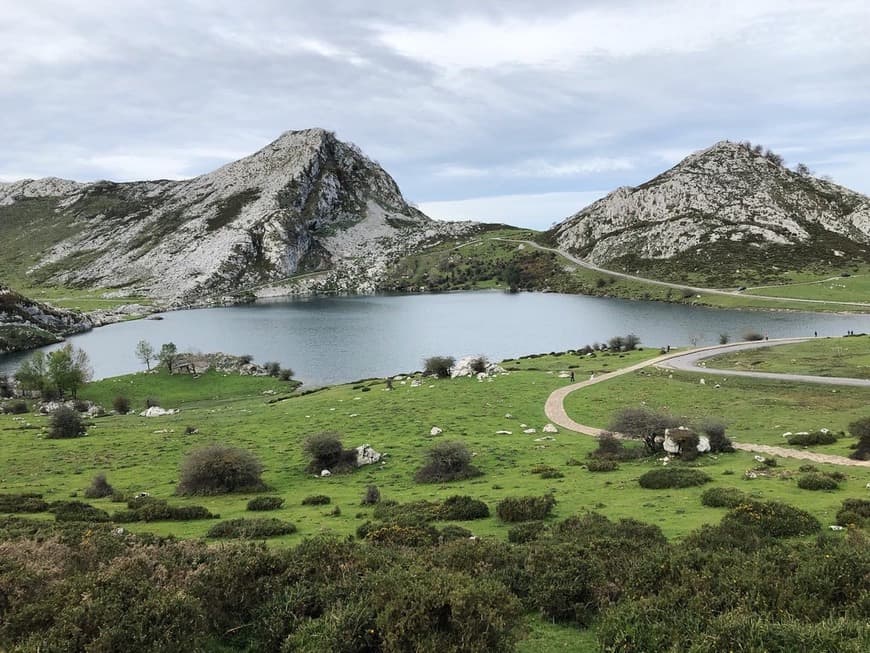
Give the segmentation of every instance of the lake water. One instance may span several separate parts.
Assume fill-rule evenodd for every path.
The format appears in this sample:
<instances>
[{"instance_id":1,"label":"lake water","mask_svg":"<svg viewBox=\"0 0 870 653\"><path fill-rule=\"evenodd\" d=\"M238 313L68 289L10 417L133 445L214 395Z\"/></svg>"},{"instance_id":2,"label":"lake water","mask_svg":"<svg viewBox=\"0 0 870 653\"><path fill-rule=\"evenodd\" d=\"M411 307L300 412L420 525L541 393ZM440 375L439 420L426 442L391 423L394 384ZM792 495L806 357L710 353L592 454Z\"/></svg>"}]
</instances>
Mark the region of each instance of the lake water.
<instances>
[{"instance_id":1,"label":"lake water","mask_svg":"<svg viewBox=\"0 0 870 653\"><path fill-rule=\"evenodd\" d=\"M438 294L386 296L323 297L164 313L164 320L140 320L106 326L68 339L89 354L96 379L144 369L134 356L135 343L145 338L158 349L162 343L174 342L180 351L222 352L253 355L257 362L275 360L292 369L308 387L418 370L426 356L484 354L494 361L531 353L568 350L629 333L639 334L644 347L717 344L721 332L736 340L749 329L773 337L844 334L848 330L870 332L870 316L725 310L572 295L529 293L510 294L494 291ZM0 356L0 372L12 372L26 353Z\"/></svg>"}]
</instances>

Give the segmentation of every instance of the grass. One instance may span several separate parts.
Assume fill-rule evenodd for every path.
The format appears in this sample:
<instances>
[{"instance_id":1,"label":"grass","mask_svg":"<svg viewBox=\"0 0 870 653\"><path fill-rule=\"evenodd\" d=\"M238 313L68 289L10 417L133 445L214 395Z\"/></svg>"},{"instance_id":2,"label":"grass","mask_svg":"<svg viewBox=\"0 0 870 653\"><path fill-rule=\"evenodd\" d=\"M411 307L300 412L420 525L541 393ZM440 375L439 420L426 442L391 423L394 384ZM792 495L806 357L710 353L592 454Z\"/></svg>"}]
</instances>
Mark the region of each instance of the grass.
<instances>
[{"instance_id":1,"label":"grass","mask_svg":"<svg viewBox=\"0 0 870 653\"><path fill-rule=\"evenodd\" d=\"M124 393L138 410L147 397L159 397L164 407L181 409L177 415L151 419L130 415L94 419L86 437L73 440L45 440L46 417L0 415L0 492L41 492L48 501L80 497L94 475L103 471L115 489L130 494L144 490L177 506L201 505L224 520L251 517L245 506L257 493L185 498L174 496L180 462L191 449L217 441L251 450L265 463L264 481L271 487L259 496L279 496L286 502L267 516L296 524L298 533L269 539L273 546L295 545L303 538L322 533L347 536L372 517L373 507L359 505L368 485L378 485L383 498L402 501L441 500L456 494L468 494L489 504L493 517L460 524L479 536L506 539L509 526L496 519L494 507L504 497L555 493L554 521L585 511L598 511L614 519L630 517L658 525L669 538L680 538L703 524L718 522L727 509L703 507L699 496L711 486L738 487L755 498L774 499L801 506L829 525L845 497L864 497L870 470L840 468L848 477L835 492L810 492L796 488L800 461L781 460L772 477L743 480L743 472L758 465L747 453L703 457L694 464L715 479L702 487L649 491L638 486L638 477L661 464L655 459L621 463L618 471L594 474L568 460L584 461L597 444L593 438L563 431L542 441L543 404L550 392L568 382L558 374L573 369L578 378L610 371L656 356L657 350L586 357L563 353L531 356L502 362L509 373L483 382L474 379L426 380L414 387L409 379L397 380L390 392L381 378L347 384L269 404L286 393L289 385L275 379L210 373L198 376L141 373L90 383L80 395L110 406L115 395ZM780 432L802 426L839 428L853 416L863 415L867 391L820 392L818 388L748 384L731 380L718 389L699 385L696 376L644 370L569 395L569 413L582 422L604 426L614 409L642 401L688 414L724 414L739 438L782 443ZM307 474L302 446L307 434L326 430L340 431L346 448L368 443L387 455L385 464L362 468L351 474L320 478ZM439 485L418 485L412 481L428 446L447 439L467 442L483 477ZM519 652L596 651L595 629L581 630L547 623L529 615ZM124 524L125 529L182 537L203 537L216 520ZM561 471L563 478L543 479L533 469L541 464ZM304 497L317 494L331 497L330 505L301 505ZM99 498L90 503L111 513L124 506ZM433 425L444 429L440 437L428 435ZM535 434L523 434L523 423L538 430ZM844 453L841 445L821 449ZM822 471L833 471L833 466L817 465ZM199 432L184 434L190 426Z\"/></svg>"},{"instance_id":2,"label":"grass","mask_svg":"<svg viewBox=\"0 0 870 653\"><path fill-rule=\"evenodd\" d=\"M713 368L799 374L829 377L845 377L870 379L870 336L857 336L856 337L816 339L802 343L736 352L708 359L706 365Z\"/></svg>"}]
</instances>

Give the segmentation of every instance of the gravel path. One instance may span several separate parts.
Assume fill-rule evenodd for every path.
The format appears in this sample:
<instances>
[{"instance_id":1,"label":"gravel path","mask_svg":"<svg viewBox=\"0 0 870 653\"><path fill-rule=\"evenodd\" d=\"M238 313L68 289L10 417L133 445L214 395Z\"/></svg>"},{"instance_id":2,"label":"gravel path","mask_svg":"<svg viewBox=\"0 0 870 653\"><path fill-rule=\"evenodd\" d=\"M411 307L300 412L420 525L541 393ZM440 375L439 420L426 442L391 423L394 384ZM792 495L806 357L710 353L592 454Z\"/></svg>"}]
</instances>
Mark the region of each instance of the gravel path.
<instances>
[{"instance_id":1,"label":"gravel path","mask_svg":"<svg viewBox=\"0 0 870 653\"><path fill-rule=\"evenodd\" d=\"M746 376L758 378L853 386L870 386L869 380L837 377L818 377L806 375L780 374L710 369L698 366L699 362L707 358L736 351L801 342L808 338L790 338L748 343L739 343L700 348L687 352L676 352L664 355L612 372L559 388L550 394L546 401L544 410L548 419L561 428L592 436L599 436L604 430L576 422L567 415L564 406L564 398L573 392L649 366L657 366L662 368L734 376ZM824 463L860 467L870 467L870 461L859 461L839 456L789 448L747 443L733 443L737 450Z\"/></svg>"}]
</instances>

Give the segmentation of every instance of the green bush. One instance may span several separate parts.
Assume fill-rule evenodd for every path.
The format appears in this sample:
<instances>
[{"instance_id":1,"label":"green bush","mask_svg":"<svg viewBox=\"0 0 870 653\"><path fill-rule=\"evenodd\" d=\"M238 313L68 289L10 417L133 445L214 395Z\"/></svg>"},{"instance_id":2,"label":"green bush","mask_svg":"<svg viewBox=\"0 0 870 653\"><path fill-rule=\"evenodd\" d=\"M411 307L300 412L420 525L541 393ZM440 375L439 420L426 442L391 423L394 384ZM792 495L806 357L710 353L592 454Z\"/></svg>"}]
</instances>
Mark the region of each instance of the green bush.
<instances>
[{"instance_id":1,"label":"green bush","mask_svg":"<svg viewBox=\"0 0 870 653\"><path fill-rule=\"evenodd\" d=\"M467 496L461 496L457 495L446 498L437 511L438 518L444 520L452 520L461 521L487 518L491 515L487 504L480 500Z\"/></svg>"},{"instance_id":2,"label":"green bush","mask_svg":"<svg viewBox=\"0 0 870 653\"><path fill-rule=\"evenodd\" d=\"M830 444L837 442L837 436L832 431L818 431L803 433L795 433L787 437L789 445L808 446Z\"/></svg>"},{"instance_id":3,"label":"green bush","mask_svg":"<svg viewBox=\"0 0 870 653\"><path fill-rule=\"evenodd\" d=\"M556 503L555 498L550 493L542 496L508 497L499 502L496 508L496 514L503 522L519 522L545 519L551 512Z\"/></svg>"},{"instance_id":4,"label":"green bush","mask_svg":"<svg viewBox=\"0 0 870 653\"><path fill-rule=\"evenodd\" d=\"M238 518L220 522L212 526L207 533L208 538L235 538L258 539L291 534L295 533L297 529L292 523L273 518Z\"/></svg>"},{"instance_id":5,"label":"green bush","mask_svg":"<svg viewBox=\"0 0 870 653\"><path fill-rule=\"evenodd\" d=\"M126 396L122 395L117 395L113 400L113 408L117 414L125 415L130 412L130 401Z\"/></svg>"},{"instance_id":6,"label":"green bush","mask_svg":"<svg viewBox=\"0 0 870 653\"><path fill-rule=\"evenodd\" d=\"M306 497L301 501L302 505L326 505L331 503L331 497L324 495L311 495Z\"/></svg>"},{"instance_id":7,"label":"green bush","mask_svg":"<svg viewBox=\"0 0 870 653\"><path fill-rule=\"evenodd\" d=\"M427 452L423 467L415 474L415 480L419 483L439 483L467 479L479 476L483 473L471 463L472 454L464 443L447 441L437 443Z\"/></svg>"},{"instance_id":8,"label":"green bush","mask_svg":"<svg viewBox=\"0 0 870 653\"><path fill-rule=\"evenodd\" d=\"M23 493L19 494L0 494L0 513L31 513L44 512L49 508L49 504L43 499L41 494L29 493Z\"/></svg>"},{"instance_id":9,"label":"green bush","mask_svg":"<svg viewBox=\"0 0 870 653\"><path fill-rule=\"evenodd\" d=\"M458 540L468 539L474 535L470 530L456 525L448 525L440 530L440 540L446 542Z\"/></svg>"},{"instance_id":10,"label":"green bush","mask_svg":"<svg viewBox=\"0 0 870 653\"><path fill-rule=\"evenodd\" d=\"M365 537L366 541L384 545L412 547L430 546L437 541L439 535L437 530L431 527L393 524L389 524L373 528L367 532Z\"/></svg>"},{"instance_id":11,"label":"green bush","mask_svg":"<svg viewBox=\"0 0 870 653\"><path fill-rule=\"evenodd\" d=\"M352 449L346 451L343 447L340 434L333 432L321 432L310 435L306 438L304 449L310 460L306 470L310 473L318 474L323 470L329 470L332 474L354 471L356 464L356 451Z\"/></svg>"},{"instance_id":12,"label":"green bush","mask_svg":"<svg viewBox=\"0 0 870 653\"><path fill-rule=\"evenodd\" d=\"M57 439L76 438L85 435L86 431L86 426L80 414L76 411L65 406L61 406L51 414L49 430L46 437L50 439Z\"/></svg>"},{"instance_id":13,"label":"green bush","mask_svg":"<svg viewBox=\"0 0 870 653\"><path fill-rule=\"evenodd\" d=\"M718 507L733 508L750 499L747 494L736 488L726 487L712 487L704 491L701 496L701 503L706 506L711 507Z\"/></svg>"},{"instance_id":14,"label":"green bush","mask_svg":"<svg viewBox=\"0 0 870 653\"><path fill-rule=\"evenodd\" d=\"M432 356L424 360L424 373L433 375L439 378L446 378L450 376L450 370L455 364L455 358L450 356Z\"/></svg>"},{"instance_id":15,"label":"green bush","mask_svg":"<svg viewBox=\"0 0 870 653\"><path fill-rule=\"evenodd\" d=\"M850 423L848 427L850 434L858 439L855 449L849 457L856 460L870 460L870 417L865 417Z\"/></svg>"},{"instance_id":16,"label":"green bush","mask_svg":"<svg viewBox=\"0 0 870 653\"><path fill-rule=\"evenodd\" d=\"M582 545L574 543L558 543L531 548L525 567L530 575L529 602L549 619L562 622L571 622L583 626L589 624L596 610L595 592L596 572L588 552Z\"/></svg>"},{"instance_id":17,"label":"green bush","mask_svg":"<svg viewBox=\"0 0 870 653\"><path fill-rule=\"evenodd\" d=\"M772 501L766 502L750 501L734 507L723 517L722 524L726 525L743 526L755 531L763 536L776 537L787 537L812 534L818 532L822 526L814 516L807 512L783 503Z\"/></svg>"},{"instance_id":18,"label":"green bush","mask_svg":"<svg viewBox=\"0 0 870 653\"><path fill-rule=\"evenodd\" d=\"M280 509L284 503L284 499L280 497L268 496L252 498L247 504L246 509L249 511L267 511Z\"/></svg>"},{"instance_id":19,"label":"green bush","mask_svg":"<svg viewBox=\"0 0 870 653\"><path fill-rule=\"evenodd\" d=\"M107 512L82 502L76 501L68 501L64 502L55 502L49 505L49 511L55 515L55 520L61 522L109 522L110 518Z\"/></svg>"},{"instance_id":20,"label":"green bush","mask_svg":"<svg viewBox=\"0 0 870 653\"><path fill-rule=\"evenodd\" d=\"M619 469L619 465L614 459L594 459L587 461L586 466L587 470L591 472L609 472Z\"/></svg>"},{"instance_id":21,"label":"green bush","mask_svg":"<svg viewBox=\"0 0 870 653\"><path fill-rule=\"evenodd\" d=\"M249 452L239 448L218 444L213 444L190 452L182 462L180 480L176 492L180 495L209 495L239 492L259 491L265 488L260 476L264 468L257 458Z\"/></svg>"},{"instance_id":22,"label":"green bush","mask_svg":"<svg viewBox=\"0 0 870 653\"><path fill-rule=\"evenodd\" d=\"M22 400L8 401L0 407L1 408L0 413L19 415L22 414L26 414L29 410L27 403Z\"/></svg>"},{"instance_id":23,"label":"green bush","mask_svg":"<svg viewBox=\"0 0 870 653\"><path fill-rule=\"evenodd\" d=\"M797 485L800 489L811 490L835 490L839 488L839 483L828 475L823 473L809 473L801 476L797 481Z\"/></svg>"},{"instance_id":24,"label":"green bush","mask_svg":"<svg viewBox=\"0 0 870 653\"><path fill-rule=\"evenodd\" d=\"M700 432L707 436L710 444L710 453L731 453L735 451L732 442L726 435L726 428L724 423L716 419L711 418L707 418L700 423L699 428Z\"/></svg>"},{"instance_id":25,"label":"green bush","mask_svg":"<svg viewBox=\"0 0 870 653\"><path fill-rule=\"evenodd\" d=\"M852 524L862 527L870 523L870 500L866 500L857 498L848 498L843 500L842 505L836 516L836 523L840 525L845 526Z\"/></svg>"},{"instance_id":26,"label":"green bush","mask_svg":"<svg viewBox=\"0 0 870 653\"><path fill-rule=\"evenodd\" d=\"M547 531L547 527L545 523L540 521L532 521L517 524L508 530L508 541L512 543L523 544L533 541L545 535Z\"/></svg>"},{"instance_id":27,"label":"green bush","mask_svg":"<svg viewBox=\"0 0 870 653\"><path fill-rule=\"evenodd\" d=\"M552 479L563 478L564 474L557 469L548 465L541 464L533 466L530 473L538 475L543 479Z\"/></svg>"},{"instance_id":28,"label":"green bush","mask_svg":"<svg viewBox=\"0 0 870 653\"><path fill-rule=\"evenodd\" d=\"M673 467L663 467L650 470L639 478L639 485L646 489L659 489L682 488L702 485L712 480L710 476L699 470L691 468Z\"/></svg>"},{"instance_id":29,"label":"green bush","mask_svg":"<svg viewBox=\"0 0 870 653\"><path fill-rule=\"evenodd\" d=\"M107 482L105 474L102 473L95 476L92 481L90 486L84 491L85 498L94 499L108 497L114 495L114 490L111 485Z\"/></svg>"},{"instance_id":30,"label":"green bush","mask_svg":"<svg viewBox=\"0 0 870 653\"><path fill-rule=\"evenodd\" d=\"M126 523L140 521L146 522L169 521L188 521L217 518L203 506L172 506L165 500L148 497L128 502L128 509L113 514L112 520L121 523Z\"/></svg>"},{"instance_id":31,"label":"green bush","mask_svg":"<svg viewBox=\"0 0 870 653\"><path fill-rule=\"evenodd\" d=\"M375 485L369 485L366 487L366 491L362 498L361 505L373 505L378 504L381 500L381 494L379 488Z\"/></svg>"}]
</instances>

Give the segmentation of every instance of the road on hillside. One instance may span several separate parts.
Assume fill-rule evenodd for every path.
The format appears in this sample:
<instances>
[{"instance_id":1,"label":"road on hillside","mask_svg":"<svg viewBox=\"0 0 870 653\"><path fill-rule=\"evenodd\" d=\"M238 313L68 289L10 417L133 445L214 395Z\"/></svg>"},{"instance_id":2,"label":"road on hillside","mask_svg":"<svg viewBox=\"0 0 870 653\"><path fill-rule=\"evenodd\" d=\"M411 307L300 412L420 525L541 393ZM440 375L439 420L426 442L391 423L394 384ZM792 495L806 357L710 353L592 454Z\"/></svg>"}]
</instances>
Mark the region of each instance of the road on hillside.
<instances>
[{"instance_id":1,"label":"road on hillside","mask_svg":"<svg viewBox=\"0 0 870 653\"><path fill-rule=\"evenodd\" d=\"M685 289L698 294L709 294L736 297L745 297L778 302L794 302L812 304L833 304L837 305L870 308L870 303L828 300L791 298L752 294L748 295L741 292L699 287L656 280L602 268L570 254L560 249L543 246L533 241L495 237L490 240L521 243L543 251L552 252L584 268L611 276L664 287L681 290Z\"/></svg>"},{"instance_id":2,"label":"road on hillside","mask_svg":"<svg viewBox=\"0 0 870 653\"><path fill-rule=\"evenodd\" d=\"M790 380L812 383L852 386L870 386L870 381L861 379L752 372L741 372L730 370L713 370L696 366L704 359L741 350L797 343L809 340L808 338L791 338L747 343L738 343L699 348L688 352L676 352L664 355L615 371L562 387L551 393L545 403L544 412L548 419L556 425L568 430L591 436L600 436L605 430L576 422L567 415L564 406L564 399L573 392L650 366L687 371L712 373L725 376L745 376L765 379ZM738 450L816 462L858 467L870 467L870 461L858 461L846 457L788 448L757 444L734 442L734 447Z\"/></svg>"}]
</instances>

